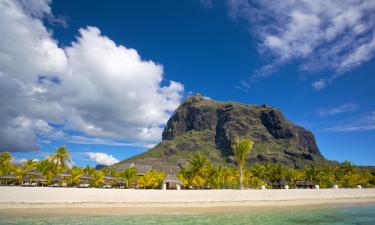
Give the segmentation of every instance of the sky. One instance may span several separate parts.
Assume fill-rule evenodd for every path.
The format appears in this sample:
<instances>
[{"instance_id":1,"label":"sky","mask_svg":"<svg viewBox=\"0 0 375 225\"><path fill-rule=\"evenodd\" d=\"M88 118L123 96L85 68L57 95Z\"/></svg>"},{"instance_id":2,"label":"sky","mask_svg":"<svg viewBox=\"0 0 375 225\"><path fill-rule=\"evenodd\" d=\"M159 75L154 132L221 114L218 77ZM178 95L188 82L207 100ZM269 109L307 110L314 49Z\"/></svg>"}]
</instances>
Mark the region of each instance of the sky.
<instances>
[{"instance_id":1,"label":"sky","mask_svg":"<svg viewBox=\"0 0 375 225\"><path fill-rule=\"evenodd\" d=\"M247 0L133 1L0 0L0 140L0 151L10 151L18 163L31 158L42 159L53 152L57 146L66 145L71 152L73 163L80 166L109 165L145 151L161 141L161 132L168 119L181 102L191 94L198 92L205 96L221 101L231 100L249 104L268 104L281 110L288 119L314 133L320 150L326 158L339 161L349 160L359 165L375 165L375 73L375 0L311 0L259 1Z\"/></svg>"}]
</instances>

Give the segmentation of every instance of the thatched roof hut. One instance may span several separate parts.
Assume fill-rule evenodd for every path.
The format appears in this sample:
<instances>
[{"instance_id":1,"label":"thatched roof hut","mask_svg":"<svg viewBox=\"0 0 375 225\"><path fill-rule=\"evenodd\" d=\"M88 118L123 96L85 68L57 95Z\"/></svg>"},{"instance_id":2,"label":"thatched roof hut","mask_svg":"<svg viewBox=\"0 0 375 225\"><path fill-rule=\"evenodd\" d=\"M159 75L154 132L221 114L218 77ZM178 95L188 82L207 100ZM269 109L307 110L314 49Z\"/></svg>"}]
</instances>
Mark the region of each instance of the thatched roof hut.
<instances>
[{"instance_id":1,"label":"thatched roof hut","mask_svg":"<svg viewBox=\"0 0 375 225\"><path fill-rule=\"evenodd\" d=\"M122 185L125 184L125 180L123 179L118 179L117 181L116 179L116 184Z\"/></svg>"},{"instance_id":2,"label":"thatched roof hut","mask_svg":"<svg viewBox=\"0 0 375 225\"><path fill-rule=\"evenodd\" d=\"M39 176L37 177L42 176L41 172L35 169L34 169L27 173L27 176Z\"/></svg>"},{"instance_id":3,"label":"thatched roof hut","mask_svg":"<svg viewBox=\"0 0 375 225\"><path fill-rule=\"evenodd\" d=\"M51 180L51 181L55 183L56 182L61 182L62 180L60 176L56 176L56 177Z\"/></svg>"},{"instance_id":4,"label":"thatched roof hut","mask_svg":"<svg viewBox=\"0 0 375 225\"><path fill-rule=\"evenodd\" d=\"M294 184L296 188L309 188L311 189L315 187L315 183L310 181L295 181Z\"/></svg>"},{"instance_id":5,"label":"thatched roof hut","mask_svg":"<svg viewBox=\"0 0 375 225\"><path fill-rule=\"evenodd\" d=\"M160 172L164 172L168 174L176 174L180 172L181 171L181 167L177 166L179 165L174 166L168 165L157 165L153 166L153 169Z\"/></svg>"},{"instance_id":6,"label":"thatched roof hut","mask_svg":"<svg viewBox=\"0 0 375 225\"><path fill-rule=\"evenodd\" d=\"M137 175L142 176L146 173L152 169L153 169L153 166L151 165L145 165L135 164L134 166L137 170Z\"/></svg>"},{"instance_id":7,"label":"thatched roof hut","mask_svg":"<svg viewBox=\"0 0 375 225\"><path fill-rule=\"evenodd\" d=\"M35 182L41 183L46 182L47 182L47 179L43 178L45 177L40 176L32 180Z\"/></svg>"},{"instance_id":8,"label":"thatched roof hut","mask_svg":"<svg viewBox=\"0 0 375 225\"><path fill-rule=\"evenodd\" d=\"M18 178L11 173L9 174L4 176L0 176L0 179L3 181L5 185L8 185L8 181L17 180Z\"/></svg>"},{"instance_id":9,"label":"thatched roof hut","mask_svg":"<svg viewBox=\"0 0 375 225\"><path fill-rule=\"evenodd\" d=\"M163 183L173 183L180 184L181 186L182 182L175 176L177 175L168 174L164 180L163 179Z\"/></svg>"},{"instance_id":10,"label":"thatched roof hut","mask_svg":"<svg viewBox=\"0 0 375 225\"><path fill-rule=\"evenodd\" d=\"M92 180L92 177L87 174L82 176L79 178L81 181L87 181Z\"/></svg>"},{"instance_id":11,"label":"thatched roof hut","mask_svg":"<svg viewBox=\"0 0 375 225\"><path fill-rule=\"evenodd\" d=\"M177 178L175 174L168 174L164 180L163 179L162 189L177 189L179 190L181 188L182 182Z\"/></svg>"},{"instance_id":12,"label":"thatched roof hut","mask_svg":"<svg viewBox=\"0 0 375 225\"><path fill-rule=\"evenodd\" d=\"M104 179L106 182L110 182L115 180L115 178L111 176L105 176Z\"/></svg>"},{"instance_id":13,"label":"thatched roof hut","mask_svg":"<svg viewBox=\"0 0 375 225\"><path fill-rule=\"evenodd\" d=\"M272 188L275 189L282 189L286 186L284 185L287 185L286 179L283 177L277 182L272 183Z\"/></svg>"},{"instance_id":14,"label":"thatched roof hut","mask_svg":"<svg viewBox=\"0 0 375 225\"><path fill-rule=\"evenodd\" d=\"M58 175L60 178L68 177L71 177L72 175L67 172L63 172Z\"/></svg>"},{"instance_id":15,"label":"thatched roof hut","mask_svg":"<svg viewBox=\"0 0 375 225\"><path fill-rule=\"evenodd\" d=\"M9 174L4 176L0 176L0 179L9 180L17 179L16 175L15 177L12 173Z\"/></svg>"}]
</instances>

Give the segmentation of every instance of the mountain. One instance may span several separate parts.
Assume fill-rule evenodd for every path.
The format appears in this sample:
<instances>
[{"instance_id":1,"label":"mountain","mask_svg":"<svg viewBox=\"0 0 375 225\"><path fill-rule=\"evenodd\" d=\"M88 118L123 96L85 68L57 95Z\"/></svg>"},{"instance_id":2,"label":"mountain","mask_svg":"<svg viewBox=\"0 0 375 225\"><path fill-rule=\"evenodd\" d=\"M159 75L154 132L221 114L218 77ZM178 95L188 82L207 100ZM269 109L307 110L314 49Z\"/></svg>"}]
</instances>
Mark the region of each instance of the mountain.
<instances>
[{"instance_id":1,"label":"mountain","mask_svg":"<svg viewBox=\"0 0 375 225\"><path fill-rule=\"evenodd\" d=\"M215 164L234 164L231 145L236 138L251 138L256 142L250 154L249 162L275 162L299 168L312 164L322 165L332 163L324 158L318 148L313 134L302 127L295 125L284 117L281 111L267 105L250 105L233 102L219 102L203 97L198 93L189 98L178 107L174 114L168 121L163 131L161 143L144 153L130 158L111 166L120 170L131 163L146 165L152 165L156 168L174 167L179 164L184 165L195 153L201 153L205 155Z\"/></svg>"},{"instance_id":2,"label":"mountain","mask_svg":"<svg viewBox=\"0 0 375 225\"><path fill-rule=\"evenodd\" d=\"M107 167L108 166L98 164L98 165L95 166L95 169L98 170L102 169Z\"/></svg>"}]
</instances>

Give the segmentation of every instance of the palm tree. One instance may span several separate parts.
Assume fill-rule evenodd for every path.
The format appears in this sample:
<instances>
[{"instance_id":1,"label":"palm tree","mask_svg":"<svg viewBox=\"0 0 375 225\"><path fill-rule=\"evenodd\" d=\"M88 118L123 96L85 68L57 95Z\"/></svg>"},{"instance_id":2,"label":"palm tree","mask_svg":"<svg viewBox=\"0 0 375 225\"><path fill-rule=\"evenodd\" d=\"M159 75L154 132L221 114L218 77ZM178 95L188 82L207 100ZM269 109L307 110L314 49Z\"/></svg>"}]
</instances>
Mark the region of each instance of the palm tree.
<instances>
[{"instance_id":1,"label":"palm tree","mask_svg":"<svg viewBox=\"0 0 375 225\"><path fill-rule=\"evenodd\" d=\"M13 168L13 163L11 162L15 159L10 155L10 153L6 151L0 154L0 175L8 175L11 171Z\"/></svg>"},{"instance_id":2,"label":"palm tree","mask_svg":"<svg viewBox=\"0 0 375 225\"><path fill-rule=\"evenodd\" d=\"M48 180L49 183L53 178L55 178L60 171L59 170L59 169L53 161L48 161L50 160L46 159L38 162L36 167L40 173L41 173L44 178Z\"/></svg>"},{"instance_id":3,"label":"palm tree","mask_svg":"<svg viewBox=\"0 0 375 225\"><path fill-rule=\"evenodd\" d=\"M324 188L332 187L335 183L336 182L335 173L335 168L331 166L327 166L322 169L322 173L320 177L321 177L320 181L320 185Z\"/></svg>"},{"instance_id":4,"label":"palm tree","mask_svg":"<svg viewBox=\"0 0 375 225\"><path fill-rule=\"evenodd\" d=\"M305 169L305 178L309 181L314 182L318 182L320 180L320 176L321 172L316 166L312 165L306 168Z\"/></svg>"},{"instance_id":5,"label":"palm tree","mask_svg":"<svg viewBox=\"0 0 375 225\"><path fill-rule=\"evenodd\" d=\"M156 188L160 186L163 181L165 177L165 173L161 172L156 172L156 171L152 169L150 170L142 176L138 178L138 183L140 187L145 189L148 188Z\"/></svg>"},{"instance_id":6,"label":"palm tree","mask_svg":"<svg viewBox=\"0 0 375 225\"><path fill-rule=\"evenodd\" d=\"M238 165L240 172L240 188L243 189L243 168L245 164L249 154L255 142L249 139L245 139L239 140L241 139L236 139L235 143L232 146L233 151L235 156L235 159Z\"/></svg>"},{"instance_id":7,"label":"palm tree","mask_svg":"<svg viewBox=\"0 0 375 225\"><path fill-rule=\"evenodd\" d=\"M225 178L224 167L220 165L217 167L215 167L211 169L209 177L209 183L215 188L223 188L225 184L224 181Z\"/></svg>"},{"instance_id":8,"label":"palm tree","mask_svg":"<svg viewBox=\"0 0 375 225\"><path fill-rule=\"evenodd\" d=\"M268 163L265 165L267 172L266 172L268 180L272 183L277 182L279 182L283 177L285 178L286 173L287 175L287 168L278 163L276 164L272 164Z\"/></svg>"},{"instance_id":9,"label":"palm tree","mask_svg":"<svg viewBox=\"0 0 375 225\"><path fill-rule=\"evenodd\" d=\"M116 170L112 168L108 167L104 167L106 168L100 169L104 172L105 176L116 178L118 178L120 175L120 173Z\"/></svg>"},{"instance_id":10,"label":"palm tree","mask_svg":"<svg viewBox=\"0 0 375 225\"><path fill-rule=\"evenodd\" d=\"M177 174L177 176L181 181L183 186L187 188L190 186L192 186L193 175L192 171L188 168L181 168L180 172L181 173Z\"/></svg>"},{"instance_id":11,"label":"palm tree","mask_svg":"<svg viewBox=\"0 0 375 225\"><path fill-rule=\"evenodd\" d=\"M129 187L131 182L132 182L136 179L137 175L137 170L134 166L130 167L124 170L121 174L125 181L125 185L127 189Z\"/></svg>"},{"instance_id":12,"label":"palm tree","mask_svg":"<svg viewBox=\"0 0 375 225\"><path fill-rule=\"evenodd\" d=\"M199 154L194 155L192 159L188 162L189 167L189 179L188 181L189 185L193 184L194 179L199 179L195 182L196 184L195 186L199 187L199 185L203 182L197 177L204 175L203 172L210 164L206 157L201 154L197 153Z\"/></svg>"},{"instance_id":13,"label":"palm tree","mask_svg":"<svg viewBox=\"0 0 375 225\"><path fill-rule=\"evenodd\" d=\"M86 166L83 170L84 173L88 175L90 175L96 171L95 168L88 166Z\"/></svg>"},{"instance_id":14,"label":"palm tree","mask_svg":"<svg viewBox=\"0 0 375 225\"><path fill-rule=\"evenodd\" d=\"M91 185L95 187L99 187L103 185L105 181L104 176L105 178L105 175L102 170L101 172L99 169L99 171L95 171L90 174L92 179L91 181Z\"/></svg>"},{"instance_id":15,"label":"palm tree","mask_svg":"<svg viewBox=\"0 0 375 225\"><path fill-rule=\"evenodd\" d=\"M260 179L264 179L266 174L266 171L265 166L259 163L256 163L251 166L250 170L252 174Z\"/></svg>"},{"instance_id":16,"label":"palm tree","mask_svg":"<svg viewBox=\"0 0 375 225\"><path fill-rule=\"evenodd\" d=\"M22 164L22 167L26 170L30 171L36 168L38 163L38 161L34 159L30 159L26 161Z\"/></svg>"},{"instance_id":17,"label":"palm tree","mask_svg":"<svg viewBox=\"0 0 375 225\"><path fill-rule=\"evenodd\" d=\"M79 167L75 166L71 169L70 168L69 174L72 176L68 178L69 184L72 186L78 185L80 182L80 177L84 175L83 169Z\"/></svg>"},{"instance_id":18,"label":"palm tree","mask_svg":"<svg viewBox=\"0 0 375 225\"><path fill-rule=\"evenodd\" d=\"M66 169L69 162L71 162L70 155L69 151L68 150L65 145L62 146L56 149L56 153L53 154L49 156L49 161L53 161L58 168L59 166L64 169Z\"/></svg>"}]
</instances>

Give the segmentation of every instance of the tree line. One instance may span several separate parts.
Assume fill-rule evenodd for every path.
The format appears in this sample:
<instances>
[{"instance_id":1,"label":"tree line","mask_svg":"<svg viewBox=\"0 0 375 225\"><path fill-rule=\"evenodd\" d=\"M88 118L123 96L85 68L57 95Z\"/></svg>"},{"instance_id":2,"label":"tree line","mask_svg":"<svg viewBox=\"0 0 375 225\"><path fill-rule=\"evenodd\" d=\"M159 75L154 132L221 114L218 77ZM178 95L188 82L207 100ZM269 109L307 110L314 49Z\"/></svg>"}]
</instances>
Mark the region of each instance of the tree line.
<instances>
[{"instance_id":1,"label":"tree line","mask_svg":"<svg viewBox=\"0 0 375 225\"><path fill-rule=\"evenodd\" d=\"M327 166L317 166L311 165L301 169L291 168L281 164L275 163L260 163L246 164L250 152L254 144L253 140L245 139L237 139L232 146L237 166L229 166L215 165L202 154L197 154L188 160L186 167L182 167L180 171L176 176L182 183L182 187L186 189L228 189L259 188L263 185L268 188L273 188L275 184L289 185L291 188L296 187L297 182L308 182L318 185L322 188L330 188L334 185L346 188L353 188L360 184L363 187L375 187L375 170L366 168L359 167L350 162L346 161L340 164ZM77 186L82 182L82 178L88 177L87 182L93 187L102 187L106 184L113 186L121 186L126 188L133 187L149 189L159 188L167 174L160 172L151 170L139 177L135 167L130 167L122 171L117 171L110 168L105 168L98 170L90 166L82 167L74 166L70 168L68 165L71 161L69 151L65 146L60 146L54 153L42 160L37 161L31 159L26 161L19 165L13 163L14 159L9 152L2 152L0 155L0 176L6 176L10 174L16 177L17 184L22 183L22 180L28 177L35 178L36 174L30 175L30 171L37 170L44 179L46 184L53 184L61 173L65 173L58 182L64 182L69 186Z\"/></svg>"},{"instance_id":2,"label":"tree line","mask_svg":"<svg viewBox=\"0 0 375 225\"><path fill-rule=\"evenodd\" d=\"M87 181L91 187L102 187L106 184L110 184L113 186L121 186L128 188L135 184L140 188L157 188L164 179L166 173L151 170L142 176L137 176L137 169L134 167L130 167L120 172L109 168L105 168L97 170L93 167L88 166L84 167L72 166L70 169L68 165L71 161L69 150L64 146L61 147L57 148L55 153L42 160L31 159L26 161L19 165L13 163L14 159L9 152L2 152L0 155L0 176L4 176L11 175L15 176L15 180L16 184L21 184L25 180L38 178L37 174L31 172L35 171L40 174L40 176L46 180L45 184L49 185L53 183L65 183L69 186L77 186L82 183L83 178L87 177ZM59 180L54 179L61 176ZM64 176L60 175L64 172Z\"/></svg>"}]
</instances>

